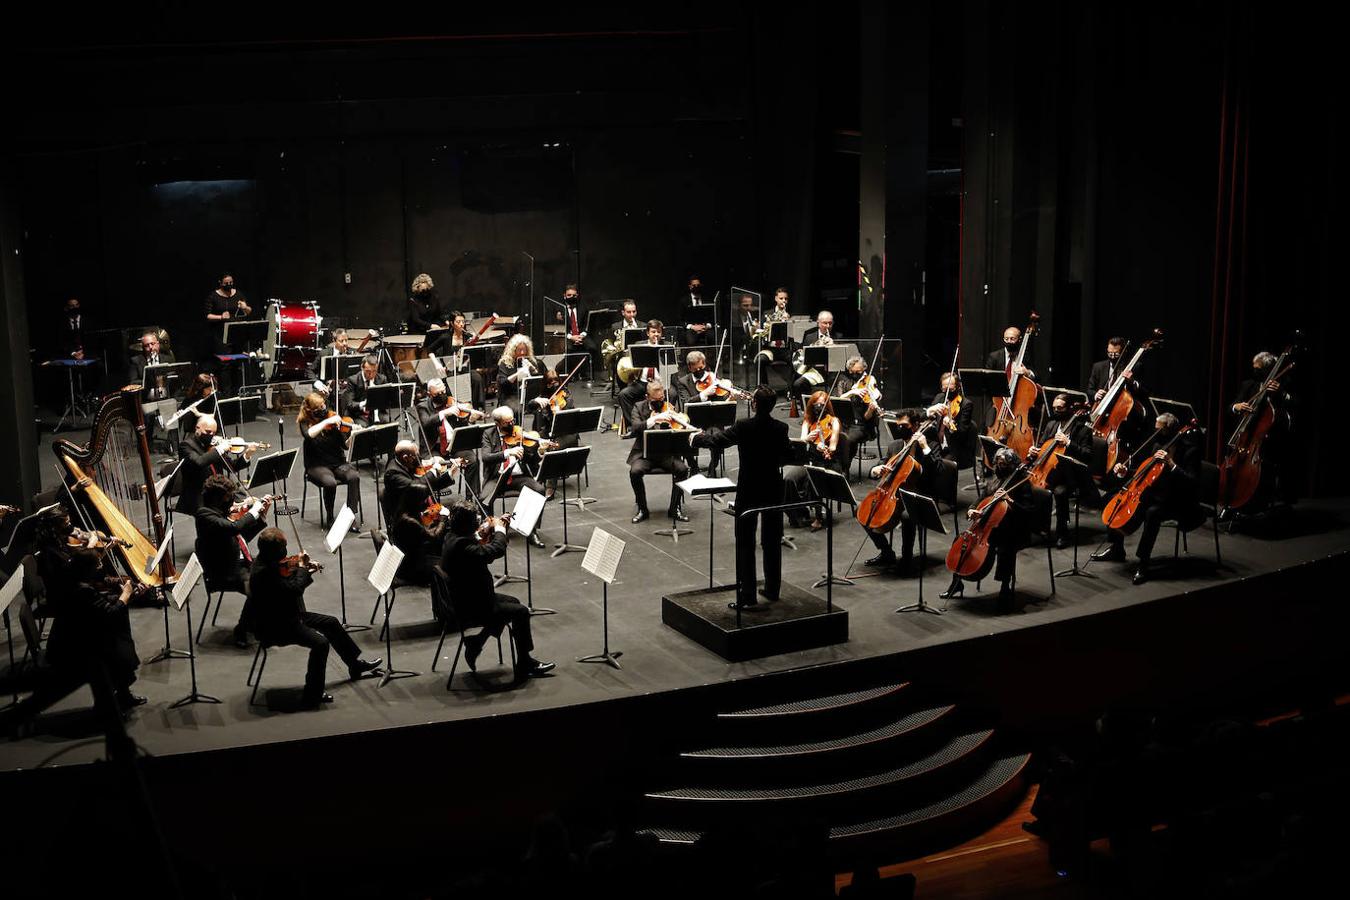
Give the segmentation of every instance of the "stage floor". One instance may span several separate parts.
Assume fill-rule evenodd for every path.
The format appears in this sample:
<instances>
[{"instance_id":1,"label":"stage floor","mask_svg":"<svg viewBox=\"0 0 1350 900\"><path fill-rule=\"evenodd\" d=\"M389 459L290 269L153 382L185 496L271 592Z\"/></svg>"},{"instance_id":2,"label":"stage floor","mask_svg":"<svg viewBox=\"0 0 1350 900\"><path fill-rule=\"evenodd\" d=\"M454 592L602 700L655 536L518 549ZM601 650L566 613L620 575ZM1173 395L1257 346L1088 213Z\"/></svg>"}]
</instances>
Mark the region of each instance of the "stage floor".
<instances>
[{"instance_id":1,"label":"stage floor","mask_svg":"<svg viewBox=\"0 0 1350 900\"><path fill-rule=\"evenodd\" d=\"M594 528L602 528L628 542L616 582L609 591L609 646L623 652L621 670L574 661L602 647L601 583L581 569L582 553L548 554L564 533L559 502L547 506L540 532L550 550L532 550L533 604L558 610L533 620L538 657L559 663L552 677L532 680L515 690L483 691L460 664L453 693L445 691L445 677L456 647L450 635L436 674L429 670L439 634L425 589L400 589L393 613L393 650L397 667L422 673L378 688L378 679L349 683L337 655L330 657L330 687L337 702L313 712L284 712L250 704L245 680L254 652L233 647L229 637L243 597L228 594L217 627L207 626L196 662L199 688L224 702L170 709L190 688L188 659L143 664L134 690L150 700L129 718L128 733L147 753L164 756L586 704L682 689L992 637L1130 606L1173 600L1185 593L1342 553L1350 546L1350 500L1301 503L1292 528L1272 540L1223 534L1224 569L1215 571L1209 529L1191 533L1189 558L1174 572L1135 588L1123 564L1090 565L1097 578L1061 578L1051 598L1045 549L1026 549L1019 560L1018 596L1036 601L1009 615L995 614L992 581L953 602L945 617L895 612L896 607L916 601L919 580L884 574L834 588L834 601L850 613L850 638L845 644L730 664L661 623L661 595L708 585L710 523L715 525L713 578L718 585L735 581L730 518L701 498L689 510L694 533L675 542L652 531L667 524L660 515L635 527L629 521L634 509L624 461L631 445L609 432L583 437L592 450L588 494L598 499L583 510L568 509L569 541L585 546ZM90 694L83 688L42 716L32 737L0 743L0 770L79 765L103 758L103 747L87 714ZM338 560L325 553L313 488L305 519L296 522L306 547L326 565L305 597L310 610L340 614ZM365 580L374 558L369 537L352 535L344 546L348 621L369 623L375 593ZM825 569L826 533L787 529L798 547L784 550L784 580L808 591ZM304 652L297 647L272 652L259 700L291 693L303 681ZM874 552L851 517L835 526L834 556L837 574L867 572L858 563ZM132 621L140 655L147 660L164 645L162 614L158 609L133 609ZM951 538L935 535L929 543L924 594L932 606L949 579L942 561ZM1085 515L1079 550L1080 567L1104 535L1099 520ZM192 547L192 521L175 519L177 564L184 564ZM376 628L353 635L367 656L386 655ZM660 476L647 479L652 510L665 510L668 487ZM525 542L516 535L508 554L513 575L526 572ZM277 426L259 422L243 427L247 438L277 442ZM375 490L369 469L364 469L362 486L369 527L374 525ZM170 609L173 647L188 646L184 614ZM480 661L485 679L505 678L489 648ZM57 484L46 434L42 462L48 485ZM1056 570L1070 566L1071 550L1053 551ZM193 594L194 626L206 603L200 587ZM512 583L501 590L526 600L526 585ZM297 507L301 485L297 470L290 485ZM1159 540L1160 555L1171 551L1171 532ZM286 445L296 446L294 426L287 422ZM738 460L734 449L727 457L732 479ZM15 629L16 653L22 653L22 635ZM871 482L854 485L860 499ZM86 431L60 435L83 441Z\"/></svg>"}]
</instances>

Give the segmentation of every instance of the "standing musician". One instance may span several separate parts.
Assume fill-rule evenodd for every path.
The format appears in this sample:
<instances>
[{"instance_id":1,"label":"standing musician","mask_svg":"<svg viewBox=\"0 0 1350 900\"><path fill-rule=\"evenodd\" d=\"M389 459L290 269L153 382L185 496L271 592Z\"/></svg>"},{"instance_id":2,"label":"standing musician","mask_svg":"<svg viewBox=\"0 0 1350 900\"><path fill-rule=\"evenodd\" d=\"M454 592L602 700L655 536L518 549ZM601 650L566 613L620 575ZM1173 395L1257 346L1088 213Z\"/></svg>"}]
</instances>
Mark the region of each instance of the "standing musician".
<instances>
[{"instance_id":1,"label":"standing musician","mask_svg":"<svg viewBox=\"0 0 1350 900\"><path fill-rule=\"evenodd\" d=\"M680 521L690 521L681 508L681 492L676 483L688 475L688 463L683 457L652 459L644 457L644 442L642 435L647 429L688 427L688 421L667 402L664 385L657 378L646 383L646 398L633 406L628 430L635 440L628 457L631 485L638 509L630 522L637 524L649 518L644 476L659 466L672 474L672 484L668 512L669 516Z\"/></svg>"},{"instance_id":2,"label":"standing musician","mask_svg":"<svg viewBox=\"0 0 1350 900\"><path fill-rule=\"evenodd\" d=\"M754 336L764 342L756 356L758 384L767 384L769 367L776 364L788 364L791 358L791 351L787 341L769 342L770 324L777 322L786 322L792 317L788 310L789 294L785 288L779 286L774 293L774 308L764 316L761 330Z\"/></svg>"},{"instance_id":3,"label":"standing musician","mask_svg":"<svg viewBox=\"0 0 1350 900\"><path fill-rule=\"evenodd\" d=\"M753 298L750 294L743 293L737 296L737 308L732 325L732 348L742 365L748 364L751 356L754 340L760 329Z\"/></svg>"},{"instance_id":4,"label":"standing musician","mask_svg":"<svg viewBox=\"0 0 1350 900\"><path fill-rule=\"evenodd\" d=\"M839 396L850 399L854 415L854 423L848 427L847 434L850 448L855 451L866 443L876 438L881 415L880 398L880 384L869 374L866 361L861 356L854 356L847 361L845 381L851 386Z\"/></svg>"},{"instance_id":5,"label":"standing musician","mask_svg":"<svg viewBox=\"0 0 1350 900\"><path fill-rule=\"evenodd\" d=\"M534 407L534 429L537 433L550 439L558 449L574 448L580 445L580 436L574 433L555 438L552 434L555 416L557 411L574 407L570 393L555 369L548 369L544 376L544 391L531 402ZM545 495L546 499L552 499L556 491L556 479L551 479L547 482Z\"/></svg>"},{"instance_id":6,"label":"standing musician","mask_svg":"<svg viewBox=\"0 0 1350 900\"><path fill-rule=\"evenodd\" d=\"M431 455L444 455L448 453L452 436L449 430L479 421L485 416L482 412L458 401L448 393L445 382L440 379L431 379L426 385L427 397L416 405L416 410L427 451ZM479 477L477 465L477 449L458 452L455 457L466 470L466 478L470 487L477 491L479 486Z\"/></svg>"},{"instance_id":7,"label":"standing musician","mask_svg":"<svg viewBox=\"0 0 1350 900\"><path fill-rule=\"evenodd\" d=\"M1274 421L1261 446L1261 479L1255 499L1254 510L1277 499L1293 502L1296 486L1291 479L1283 477L1288 454L1292 446L1290 436L1292 429L1295 398L1287 386L1277 379L1270 382L1266 396L1274 414ZM1278 356L1266 350L1256 354L1252 361L1252 375L1241 383L1230 409L1233 415L1239 417L1259 411L1251 402L1272 372Z\"/></svg>"},{"instance_id":8,"label":"standing musician","mask_svg":"<svg viewBox=\"0 0 1350 900\"><path fill-rule=\"evenodd\" d=\"M647 386L651 381L660 379L660 371L656 368L649 367L634 371L633 378L617 396L626 428L631 421L634 409L647 395ZM664 325L659 319L652 319L647 322L647 344L654 345L663 343ZM624 436L629 439L633 436L630 428Z\"/></svg>"},{"instance_id":9,"label":"standing musician","mask_svg":"<svg viewBox=\"0 0 1350 900\"><path fill-rule=\"evenodd\" d=\"M916 444L912 452L919 467L902 487L906 490L931 497L942 495L944 482L956 479L956 464L941 457L934 445L930 443L921 425L926 420L919 409L902 409L897 414L893 431L895 438L886 448L884 457L887 461L899 453L912 438ZM867 534L879 552L877 556L865 561L864 565L879 568L897 566L896 556L886 536L895 526L894 518L891 522L879 522L867 530ZM903 510L903 504L898 504L897 508L902 534L901 554L898 567L903 574L908 574L912 566L913 548L918 526ZM884 463L870 469L870 477L876 481L886 473Z\"/></svg>"},{"instance_id":10,"label":"standing musician","mask_svg":"<svg viewBox=\"0 0 1350 900\"><path fill-rule=\"evenodd\" d=\"M823 310L817 314L815 327L807 330L803 336L802 347L817 346L828 346L842 339L842 335L833 330L834 317L831 311ZM799 377L792 383L792 397L798 397L811 392L817 387L824 383L824 377L813 368L809 368L804 363L797 369Z\"/></svg>"},{"instance_id":11,"label":"standing musician","mask_svg":"<svg viewBox=\"0 0 1350 900\"><path fill-rule=\"evenodd\" d=\"M1014 593L1012 584L1015 576L1017 552L1026 541L1036 514L1036 503L1032 484L1024 478L1020 459L1014 449L1003 447L996 452L993 462L993 471L998 483L995 494L1009 484L1015 485L1007 496L1007 512L989 536L989 544L995 555L994 578L1001 584L997 607L999 612L1008 612L1012 609ZM960 575L954 573L950 586L938 596L947 599L963 595L964 583ZM974 506L967 509L967 517L972 519L979 514Z\"/></svg>"},{"instance_id":12,"label":"standing musician","mask_svg":"<svg viewBox=\"0 0 1350 900\"><path fill-rule=\"evenodd\" d=\"M986 358L985 365L987 369L1003 369L1007 378L1011 379L1014 372L1019 375L1034 379L1036 374L1031 368L1017 363L1017 357L1020 349L1022 338L1022 330L1015 326L1008 326L1003 333L1003 347L990 353Z\"/></svg>"},{"instance_id":13,"label":"standing musician","mask_svg":"<svg viewBox=\"0 0 1350 900\"><path fill-rule=\"evenodd\" d=\"M429 274L421 273L415 277L410 287L410 296L407 303L406 320L408 331L414 333L429 334L433 329L446 327L446 318L437 296L433 280Z\"/></svg>"},{"instance_id":14,"label":"standing musician","mask_svg":"<svg viewBox=\"0 0 1350 900\"><path fill-rule=\"evenodd\" d=\"M200 505L194 515L196 530L194 548L202 569L208 592L229 591L246 594L250 558L246 543L259 534L266 524L264 519L271 500L247 499L240 507L241 516L234 517L236 484L227 477L220 475L211 475L203 486ZM242 649L248 646L249 606L246 602L233 632L234 643Z\"/></svg>"},{"instance_id":15,"label":"standing musician","mask_svg":"<svg viewBox=\"0 0 1350 900\"><path fill-rule=\"evenodd\" d=\"M931 405L926 408L925 414L931 417L940 418L943 426L940 444L941 455L946 459L954 461L959 467L973 464L977 437L973 424L973 408L968 398L964 396L958 375L952 371L941 375L939 391L935 394Z\"/></svg>"},{"instance_id":16,"label":"standing musician","mask_svg":"<svg viewBox=\"0 0 1350 900\"><path fill-rule=\"evenodd\" d=\"M363 358L360 371L347 377L344 387L349 398L346 408L351 414L360 416L369 424L377 424L380 420L378 411L366 409L368 392L371 387L388 384L388 378L379 371L379 356L372 353Z\"/></svg>"},{"instance_id":17,"label":"standing musician","mask_svg":"<svg viewBox=\"0 0 1350 900\"><path fill-rule=\"evenodd\" d=\"M836 416L828 392L818 389L807 400L800 429L800 439L808 444L808 462L813 465L831 468L844 473L843 461L848 439L841 434L842 428ZM783 474L790 488L789 496L795 499L807 499L810 495L809 473L801 466L788 466ZM819 531L823 526L817 511L813 511L810 527L812 531Z\"/></svg>"},{"instance_id":18,"label":"standing musician","mask_svg":"<svg viewBox=\"0 0 1350 900\"><path fill-rule=\"evenodd\" d=\"M555 668L555 663L534 659L530 610L514 598L495 591L494 578L488 565L506 554L508 544L505 524L501 519L487 518L482 525L491 535L485 540L480 540L478 512L466 503L456 502L451 509L440 565L442 570L456 585L454 600L456 613L464 622L486 626L478 635L464 637L466 663L476 672L476 662L487 640L500 634L503 627L509 626L515 649L515 678L517 682L544 675Z\"/></svg>"},{"instance_id":19,"label":"standing musician","mask_svg":"<svg viewBox=\"0 0 1350 900\"><path fill-rule=\"evenodd\" d=\"M1148 579L1151 554L1162 523L1169 519L1177 521L1183 530L1189 531L1204 522L1204 514L1199 497L1199 482L1203 451L1198 431L1193 428L1180 435L1183 423L1172 413L1163 413L1155 419L1155 434L1141 445L1140 452L1154 446L1152 457L1167 464L1160 479L1144 493L1138 510L1132 521L1140 526L1140 537L1135 552L1139 563L1132 580L1137 586ZM1093 561L1125 561L1124 532L1111 527L1108 531L1108 546L1092 554ZM1121 480L1129 479L1132 474L1128 465L1123 462L1117 464L1113 474ZM1174 440L1169 449L1163 449Z\"/></svg>"},{"instance_id":20,"label":"standing musician","mask_svg":"<svg viewBox=\"0 0 1350 900\"><path fill-rule=\"evenodd\" d=\"M238 291L232 274L226 273L220 277L218 287L209 294L205 302L205 317L208 324L208 333L211 338L210 347L213 354L230 352L223 338L224 331L223 324L232 319L242 319L251 316L253 311L242 292Z\"/></svg>"},{"instance_id":21,"label":"standing musician","mask_svg":"<svg viewBox=\"0 0 1350 900\"><path fill-rule=\"evenodd\" d=\"M546 491L532 475L538 470L540 452L555 445L535 433L522 430L516 423L513 411L507 406L500 406L491 413L496 427L484 431L481 456L486 477L496 481L496 490L502 491L529 488L542 494ZM528 539L533 546L541 549L544 545L537 533L537 524ZM496 498L495 490L493 495L484 502L490 507Z\"/></svg>"},{"instance_id":22,"label":"standing musician","mask_svg":"<svg viewBox=\"0 0 1350 900\"><path fill-rule=\"evenodd\" d=\"M746 460L738 475L735 500L736 518L735 531L738 592L736 604L744 609L757 607L755 553L754 549L756 530L759 529L764 571L764 586L758 593L770 602L778 601L781 587L781 543L783 531L783 513L778 510L757 515L745 515L748 510L781 504L784 497L784 485L781 468L787 461L790 453L787 424L771 417L777 394L766 385L760 385L753 394L754 417L740 420L725 430L715 428L693 436L694 445L713 448L717 453L730 446L737 446L742 459Z\"/></svg>"},{"instance_id":23,"label":"standing musician","mask_svg":"<svg viewBox=\"0 0 1350 900\"><path fill-rule=\"evenodd\" d=\"M417 481L398 493L398 506L390 517L390 540L405 554L397 569L397 577L408 583L423 586L431 585L434 566L440 560L446 528L446 518L432 508L433 499L429 487L424 483Z\"/></svg>"},{"instance_id":24,"label":"standing musician","mask_svg":"<svg viewBox=\"0 0 1350 900\"><path fill-rule=\"evenodd\" d=\"M563 324L567 353L590 353L593 349L593 342L586 331L587 319L586 305L581 298L576 284L570 283L565 286L562 299L564 308L555 312L556 321Z\"/></svg>"},{"instance_id":25,"label":"standing musician","mask_svg":"<svg viewBox=\"0 0 1350 900\"><path fill-rule=\"evenodd\" d=\"M330 644L347 666L350 679L356 680L376 671L382 663L382 659L364 660L359 649L337 618L307 610L303 597L317 567L304 553L293 557L286 557L287 542L285 534L275 527L268 527L258 536L258 550L250 571L249 586L250 624L260 641L269 646L298 645L308 648L310 652L301 707L312 708L334 701L324 690L325 674Z\"/></svg>"},{"instance_id":26,"label":"standing musician","mask_svg":"<svg viewBox=\"0 0 1350 900\"><path fill-rule=\"evenodd\" d=\"M706 402L715 398L716 384L711 384L705 389L699 388L699 382L706 379L708 372L705 354L697 349L688 353L686 357L687 370L676 379L676 395L682 407L694 402ZM715 471L722 456L722 449L716 445L700 444L711 448L709 471ZM697 448L692 443L688 460L691 471L695 474L699 472Z\"/></svg>"},{"instance_id":27,"label":"standing musician","mask_svg":"<svg viewBox=\"0 0 1350 900\"><path fill-rule=\"evenodd\" d=\"M217 437L217 421L212 416L198 415L193 433L183 438L178 445L178 453L181 463L178 477L179 491L175 511L183 514L194 515L201 502L202 490L207 477L224 469L235 471L246 468L257 446L249 445L240 453L228 452L226 444Z\"/></svg>"},{"instance_id":28,"label":"standing musician","mask_svg":"<svg viewBox=\"0 0 1350 900\"><path fill-rule=\"evenodd\" d=\"M310 392L302 403L296 420L298 429L303 439L303 459L306 477L319 487L322 501L328 520L332 521L337 486L339 482L346 483L345 505L356 512L360 505L360 475L356 465L347 461L347 449L352 425L329 409L324 396L316 392ZM350 527L353 532L360 531L355 520Z\"/></svg>"},{"instance_id":29,"label":"standing musician","mask_svg":"<svg viewBox=\"0 0 1350 900\"><path fill-rule=\"evenodd\" d=\"M57 344L58 356L80 360L85 357L85 333L93 331L87 316L82 312L79 299L72 297L67 300L60 319Z\"/></svg>"},{"instance_id":30,"label":"standing musician","mask_svg":"<svg viewBox=\"0 0 1350 900\"><path fill-rule=\"evenodd\" d=\"M506 343L499 361L497 379L497 403L511 408L513 416L520 416L521 384L525 378L540 376L544 370L542 364L535 358L532 343L527 335L515 334Z\"/></svg>"},{"instance_id":31,"label":"standing musician","mask_svg":"<svg viewBox=\"0 0 1350 900\"><path fill-rule=\"evenodd\" d=\"M436 456L429 466L423 466L418 444L410 440L400 440L395 446L393 456L384 469L384 484L382 496L383 511L388 521L394 521L403 507L403 495L410 490L425 489L428 495L448 487L463 464L457 457L446 463Z\"/></svg>"},{"instance_id":32,"label":"standing musician","mask_svg":"<svg viewBox=\"0 0 1350 900\"><path fill-rule=\"evenodd\" d=\"M1071 462L1060 464L1050 471L1046 484L1053 497L1055 520L1055 540L1057 549L1064 549L1069 546L1069 497L1076 494L1080 505L1086 504L1095 507L1101 504L1100 493L1090 473L1088 465L1091 458L1093 437L1090 421L1084 415L1070 423L1073 418L1069 395L1059 392L1052 401L1049 414L1042 423L1029 459L1034 459L1039 446L1052 439L1066 448L1065 453L1083 465L1078 465Z\"/></svg>"},{"instance_id":33,"label":"standing musician","mask_svg":"<svg viewBox=\"0 0 1350 900\"><path fill-rule=\"evenodd\" d=\"M688 310L704 302L701 290L701 277L694 275L689 278L685 295L681 298L681 309ZM682 343L686 346L692 346L704 341L708 331L712 328L712 322L705 323L689 323L683 333L683 339ZM685 321L689 321L686 315Z\"/></svg>"},{"instance_id":34,"label":"standing musician","mask_svg":"<svg viewBox=\"0 0 1350 900\"><path fill-rule=\"evenodd\" d=\"M1123 375L1126 389L1133 393L1137 393L1140 387L1138 382L1134 380L1130 371L1119 372L1126 341L1123 337L1113 336L1108 339L1106 350L1106 358L1095 363L1091 368L1086 388L1086 392L1094 404L1101 400L1114 381L1118 374Z\"/></svg>"}]
</instances>

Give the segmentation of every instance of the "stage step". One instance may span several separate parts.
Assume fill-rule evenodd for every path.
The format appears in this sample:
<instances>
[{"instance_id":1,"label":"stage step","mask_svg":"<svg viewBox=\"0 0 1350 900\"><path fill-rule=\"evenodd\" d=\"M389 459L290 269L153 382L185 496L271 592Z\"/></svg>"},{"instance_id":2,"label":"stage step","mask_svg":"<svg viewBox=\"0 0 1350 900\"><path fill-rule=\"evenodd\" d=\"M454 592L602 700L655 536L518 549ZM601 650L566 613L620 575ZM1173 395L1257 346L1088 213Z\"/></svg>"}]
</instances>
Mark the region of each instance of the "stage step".
<instances>
[{"instance_id":1,"label":"stage step","mask_svg":"<svg viewBox=\"0 0 1350 900\"><path fill-rule=\"evenodd\" d=\"M820 716L855 710L860 707L894 700L909 687L909 681L866 689L826 695L771 705L754 707L737 711L719 713L717 717L718 723L738 723L751 722L757 725L771 720L787 718L795 722L814 716Z\"/></svg>"}]
</instances>

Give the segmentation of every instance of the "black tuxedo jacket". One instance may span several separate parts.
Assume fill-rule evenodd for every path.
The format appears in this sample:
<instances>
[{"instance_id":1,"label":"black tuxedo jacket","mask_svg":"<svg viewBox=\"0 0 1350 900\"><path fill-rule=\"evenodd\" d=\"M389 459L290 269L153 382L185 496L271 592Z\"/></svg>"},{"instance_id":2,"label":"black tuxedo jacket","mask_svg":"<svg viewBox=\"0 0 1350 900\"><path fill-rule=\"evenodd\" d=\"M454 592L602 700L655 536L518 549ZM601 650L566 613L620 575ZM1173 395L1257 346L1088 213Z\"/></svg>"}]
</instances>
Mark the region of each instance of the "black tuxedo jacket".
<instances>
[{"instance_id":1,"label":"black tuxedo jacket","mask_svg":"<svg viewBox=\"0 0 1350 900\"><path fill-rule=\"evenodd\" d=\"M783 482L781 467L790 459L791 453L787 424L771 417L755 415L749 418L739 420L727 429L713 428L694 437L695 445L719 448L737 446L742 463L737 479L736 502L738 510L783 502Z\"/></svg>"},{"instance_id":2,"label":"black tuxedo jacket","mask_svg":"<svg viewBox=\"0 0 1350 900\"><path fill-rule=\"evenodd\" d=\"M487 544L479 543L475 535L463 536L448 534L445 540L441 557L441 566L453 588L453 601L457 614L470 623L484 622L491 616L495 597L495 581L489 567L492 562L505 555L507 548L507 535L495 532Z\"/></svg>"},{"instance_id":3,"label":"black tuxedo jacket","mask_svg":"<svg viewBox=\"0 0 1350 900\"><path fill-rule=\"evenodd\" d=\"M194 548L206 578L209 582L235 573L240 557L239 537L248 542L265 528L265 521L248 514L233 522L226 513L212 507L200 506L195 512L196 534Z\"/></svg>"}]
</instances>

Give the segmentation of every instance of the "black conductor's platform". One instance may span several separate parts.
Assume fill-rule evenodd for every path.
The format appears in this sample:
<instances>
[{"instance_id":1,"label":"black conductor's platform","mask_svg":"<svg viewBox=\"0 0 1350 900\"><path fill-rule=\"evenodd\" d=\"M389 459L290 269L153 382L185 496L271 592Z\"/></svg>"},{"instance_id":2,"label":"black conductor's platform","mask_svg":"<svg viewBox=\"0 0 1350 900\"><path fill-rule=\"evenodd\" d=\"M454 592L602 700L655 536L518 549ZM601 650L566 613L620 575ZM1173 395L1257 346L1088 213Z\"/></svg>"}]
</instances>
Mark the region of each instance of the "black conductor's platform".
<instances>
[{"instance_id":1,"label":"black conductor's platform","mask_svg":"<svg viewBox=\"0 0 1350 900\"><path fill-rule=\"evenodd\" d=\"M662 622L728 661L743 661L848 642L849 613L837 605L828 611L825 599L786 582L781 585L779 601L769 603L761 596L758 603L741 611L739 628L737 624L737 611L727 605L736 598L736 584L674 593L662 597Z\"/></svg>"}]
</instances>

